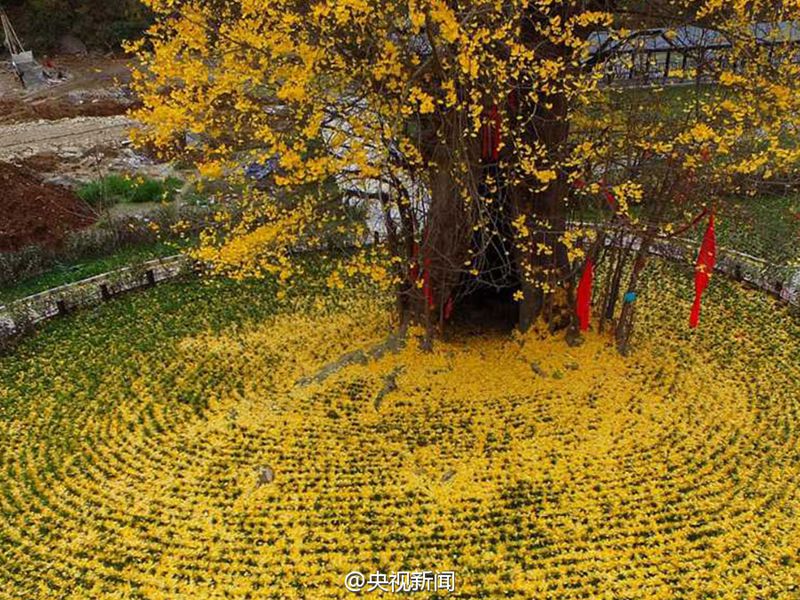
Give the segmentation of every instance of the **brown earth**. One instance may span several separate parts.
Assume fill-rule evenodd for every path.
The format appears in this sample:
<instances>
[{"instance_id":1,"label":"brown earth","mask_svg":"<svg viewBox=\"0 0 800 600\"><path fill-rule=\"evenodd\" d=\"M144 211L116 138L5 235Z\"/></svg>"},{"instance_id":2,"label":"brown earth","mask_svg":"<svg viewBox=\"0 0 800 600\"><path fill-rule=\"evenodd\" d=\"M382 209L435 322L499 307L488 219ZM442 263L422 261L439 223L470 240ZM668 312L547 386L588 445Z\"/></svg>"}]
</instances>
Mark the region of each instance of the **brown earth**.
<instances>
[{"instance_id":1,"label":"brown earth","mask_svg":"<svg viewBox=\"0 0 800 600\"><path fill-rule=\"evenodd\" d=\"M35 90L24 90L9 67L0 67L0 124L10 124L41 120L55 120L80 117L106 117L124 114L128 110L137 106L129 88L133 63L128 59L89 56L80 58L72 57L53 57L54 69L64 73L67 80Z\"/></svg>"},{"instance_id":2,"label":"brown earth","mask_svg":"<svg viewBox=\"0 0 800 600\"><path fill-rule=\"evenodd\" d=\"M0 124L6 124L30 121L45 120L51 121L65 118L84 117L103 117L121 115L136 107L135 103L108 98L95 99L81 103L77 103L65 98L53 98L36 101L27 101L16 98L0 99Z\"/></svg>"},{"instance_id":3,"label":"brown earth","mask_svg":"<svg viewBox=\"0 0 800 600\"><path fill-rule=\"evenodd\" d=\"M15 251L29 245L60 246L70 231L89 226L97 219L92 208L67 189L56 185L42 183L34 173L26 168L0 162L0 252Z\"/></svg>"},{"instance_id":4,"label":"brown earth","mask_svg":"<svg viewBox=\"0 0 800 600\"><path fill-rule=\"evenodd\" d=\"M37 173L54 173L58 171L61 166L61 160L57 153L53 152L43 152L23 159L19 161L20 165L28 169Z\"/></svg>"}]
</instances>

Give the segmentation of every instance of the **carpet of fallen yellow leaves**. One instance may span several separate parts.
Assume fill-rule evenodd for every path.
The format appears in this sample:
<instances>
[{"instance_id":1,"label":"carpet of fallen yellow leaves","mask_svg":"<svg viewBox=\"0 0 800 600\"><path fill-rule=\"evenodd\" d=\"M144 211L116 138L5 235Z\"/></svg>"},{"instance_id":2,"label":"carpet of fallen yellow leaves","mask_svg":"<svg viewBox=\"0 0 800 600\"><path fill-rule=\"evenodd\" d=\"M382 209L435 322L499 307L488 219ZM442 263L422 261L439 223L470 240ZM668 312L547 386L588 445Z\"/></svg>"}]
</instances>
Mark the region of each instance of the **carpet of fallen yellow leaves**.
<instances>
[{"instance_id":1,"label":"carpet of fallen yellow leaves","mask_svg":"<svg viewBox=\"0 0 800 600\"><path fill-rule=\"evenodd\" d=\"M186 327L177 315L190 310L168 286L51 327L0 361L0 598L349 598L342 581L349 571L451 570L456 572L456 598L722 598L796 598L800 593L800 385L798 381L798 320L763 296L716 280L705 304L701 329L691 333L686 326L692 281L665 270L640 297L639 334L634 355L620 358L606 336L593 331L579 348L540 334L449 337L425 355L411 337L403 351L329 370L323 381L307 381L344 354L378 345L389 333L389 309L367 295L287 301L242 322ZM211 301L192 320L217 310ZM238 298L229 289L222 305Z\"/></svg>"}]
</instances>

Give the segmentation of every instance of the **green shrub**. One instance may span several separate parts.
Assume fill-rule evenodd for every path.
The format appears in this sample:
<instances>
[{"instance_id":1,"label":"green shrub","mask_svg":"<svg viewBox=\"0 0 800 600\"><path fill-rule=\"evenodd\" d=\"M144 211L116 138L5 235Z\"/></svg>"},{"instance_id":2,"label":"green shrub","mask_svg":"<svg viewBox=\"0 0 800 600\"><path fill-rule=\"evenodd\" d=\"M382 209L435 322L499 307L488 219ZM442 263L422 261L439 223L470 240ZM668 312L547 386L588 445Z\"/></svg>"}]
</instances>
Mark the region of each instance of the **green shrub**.
<instances>
[{"instance_id":1,"label":"green shrub","mask_svg":"<svg viewBox=\"0 0 800 600\"><path fill-rule=\"evenodd\" d=\"M72 0L26 0L22 2L10 2L21 6L14 9L14 19L20 35L26 43L41 52L58 48L58 39L67 33L76 34L90 49L119 50L123 41L138 39L153 21L152 12L139 0L83 0L79 2Z\"/></svg>"},{"instance_id":2,"label":"green shrub","mask_svg":"<svg viewBox=\"0 0 800 600\"><path fill-rule=\"evenodd\" d=\"M172 202L175 199L179 191L183 188L184 184L182 180L173 177L169 177L164 180L162 184L162 201Z\"/></svg>"},{"instance_id":3,"label":"green shrub","mask_svg":"<svg viewBox=\"0 0 800 600\"><path fill-rule=\"evenodd\" d=\"M91 205L98 208L106 208L115 204L125 203L168 202L174 200L177 193L183 185L181 181L175 178L160 180L145 178L130 178L118 175L110 175L99 180L88 183L80 187L77 191L79 197Z\"/></svg>"},{"instance_id":4,"label":"green shrub","mask_svg":"<svg viewBox=\"0 0 800 600\"><path fill-rule=\"evenodd\" d=\"M56 247L27 246L16 252L0 253L0 287L12 286L51 270L59 264L74 263L109 256L125 248L152 245L167 240L173 242L178 239L171 231L172 226L181 221L184 225L182 231L185 236L192 238L211 223L212 213L206 209L184 206L168 205L148 213L147 220L134 216L113 216L108 219L101 219L95 226L71 232L62 246ZM0 305L4 295L0 292Z\"/></svg>"},{"instance_id":5,"label":"green shrub","mask_svg":"<svg viewBox=\"0 0 800 600\"><path fill-rule=\"evenodd\" d=\"M126 202L130 196L134 185L133 181L118 175L110 175L99 180L88 183L80 187L77 191L77 195L83 200L94 207L103 208L122 202Z\"/></svg>"},{"instance_id":6,"label":"green shrub","mask_svg":"<svg viewBox=\"0 0 800 600\"><path fill-rule=\"evenodd\" d=\"M138 203L155 202L164 200L164 187L163 183L156 180L152 180L148 179L143 181L135 186L131 191L128 201L134 203Z\"/></svg>"},{"instance_id":7,"label":"green shrub","mask_svg":"<svg viewBox=\"0 0 800 600\"><path fill-rule=\"evenodd\" d=\"M102 36L97 36L98 41L102 40L109 48L117 48L122 46L124 42L139 39L151 24L151 21L143 18L136 20L121 20L112 22L106 30L106 35ZM96 27L95 29L90 31L97 31Z\"/></svg>"}]
</instances>

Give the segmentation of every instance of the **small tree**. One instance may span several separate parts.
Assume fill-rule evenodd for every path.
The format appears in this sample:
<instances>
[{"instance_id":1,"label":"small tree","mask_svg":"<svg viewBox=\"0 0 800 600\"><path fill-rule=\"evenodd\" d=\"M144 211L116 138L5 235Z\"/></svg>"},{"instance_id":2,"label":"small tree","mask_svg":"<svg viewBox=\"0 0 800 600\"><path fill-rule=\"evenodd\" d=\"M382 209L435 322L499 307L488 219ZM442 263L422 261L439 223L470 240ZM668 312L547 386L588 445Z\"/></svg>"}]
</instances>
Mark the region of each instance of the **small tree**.
<instances>
[{"instance_id":1,"label":"small tree","mask_svg":"<svg viewBox=\"0 0 800 600\"><path fill-rule=\"evenodd\" d=\"M518 326L525 331L540 317L553 329L574 325L574 283L588 256L596 260L605 244L623 245L634 236L642 241L636 252L621 252L613 261L611 284L602 307L615 320L620 346L626 348L632 326L631 302L618 311L617 296L637 289L652 240L679 232L712 209L719 195L752 187L754 181L796 164L800 97L792 90L798 80L797 46L790 43L785 29L774 29L774 45L757 36L755 22L786 22L800 18L800 5L793 3L706 1L601 2L400 0L217 0L213 2L147 0L160 19L139 49L144 65L136 80L145 107L136 115L146 126L142 135L167 155L193 155L203 174L241 178L240 165L278 157L277 189L267 193L250 188L204 237L199 255L228 273L253 275L271 270L288 279L294 270L292 248L322 245L322 223L329 221L363 241L363 225L345 219L330 195L332 187L347 192L383 218L387 251L381 267L367 269L395 287L401 321L426 324L429 338L446 323L456 305L479 288L512 289L519 304ZM636 61L610 51L616 43L637 44L631 30L660 26L667 37L688 24L714 29L728 42L726 50L693 49L677 70L692 86L620 88L604 80L606 59ZM574 227L591 207L592 227ZM201 146L183 144L186 132L201 140ZM634 264L627 281L621 281L627 262ZM349 272L366 271L363 260Z\"/></svg>"}]
</instances>

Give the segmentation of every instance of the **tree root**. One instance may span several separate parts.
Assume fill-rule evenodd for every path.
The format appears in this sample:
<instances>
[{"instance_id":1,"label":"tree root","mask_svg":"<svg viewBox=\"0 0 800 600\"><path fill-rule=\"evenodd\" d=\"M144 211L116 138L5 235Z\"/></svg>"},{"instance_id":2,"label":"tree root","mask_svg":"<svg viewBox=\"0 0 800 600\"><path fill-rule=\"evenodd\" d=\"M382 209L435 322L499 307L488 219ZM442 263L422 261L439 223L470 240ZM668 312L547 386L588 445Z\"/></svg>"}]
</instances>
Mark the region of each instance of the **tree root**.
<instances>
[{"instance_id":1,"label":"tree root","mask_svg":"<svg viewBox=\"0 0 800 600\"><path fill-rule=\"evenodd\" d=\"M366 350L361 349L350 352L342 356L337 360L322 367L316 374L299 379L296 384L299 387L306 387L312 384L322 383L330 377L347 367L356 364L364 365L371 361L378 360L390 352L397 353L405 347L406 341L405 331L401 331L390 335L382 342Z\"/></svg>"}]
</instances>

